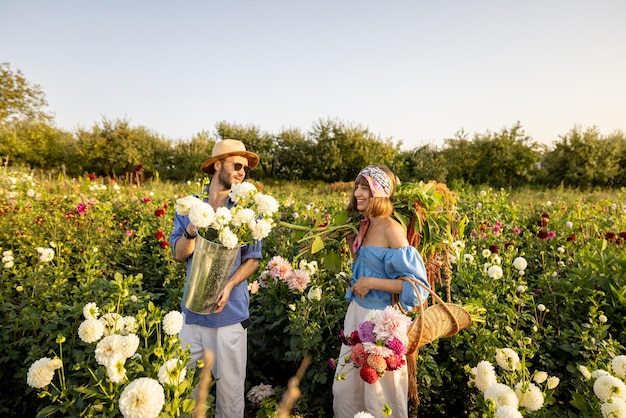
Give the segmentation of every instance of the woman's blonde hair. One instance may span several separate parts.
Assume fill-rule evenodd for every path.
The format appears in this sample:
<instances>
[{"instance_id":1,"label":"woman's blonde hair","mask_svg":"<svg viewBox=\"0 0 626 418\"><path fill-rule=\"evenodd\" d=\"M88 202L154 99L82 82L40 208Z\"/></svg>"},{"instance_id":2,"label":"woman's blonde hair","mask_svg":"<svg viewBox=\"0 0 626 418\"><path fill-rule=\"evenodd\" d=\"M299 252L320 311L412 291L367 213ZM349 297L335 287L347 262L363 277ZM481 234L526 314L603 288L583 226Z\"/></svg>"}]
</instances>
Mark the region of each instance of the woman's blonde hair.
<instances>
[{"instance_id":1,"label":"woman's blonde hair","mask_svg":"<svg viewBox=\"0 0 626 418\"><path fill-rule=\"evenodd\" d=\"M388 167L384 166L377 166L380 168L387 174L391 181L391 191L389 197L373 197L370 189L370 197L368 206L363 214L366 218L373 217L381 217L379 216L387 217L392 215L394 211L393 204L391 200L396 187L396 177ZM358 185L363 185L369 187L369 183L365 177L359 175L355 180L353 190L353 192L347 207L347 211L352 212L358 212L356 199L354 193Z\"/></svg>"}]
</instances>

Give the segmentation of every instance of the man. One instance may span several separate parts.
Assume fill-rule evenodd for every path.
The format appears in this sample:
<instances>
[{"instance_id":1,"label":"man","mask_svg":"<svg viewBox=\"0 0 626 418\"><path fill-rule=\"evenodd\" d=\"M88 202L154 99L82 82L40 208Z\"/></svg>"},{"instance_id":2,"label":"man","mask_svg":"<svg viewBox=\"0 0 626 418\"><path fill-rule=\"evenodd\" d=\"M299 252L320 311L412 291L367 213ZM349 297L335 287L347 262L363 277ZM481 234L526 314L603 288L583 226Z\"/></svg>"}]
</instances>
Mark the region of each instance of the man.
<instances>
[{"instance_id":1,"label":"man","mask_svg":"<svg viewBox=\"0 0 626 418\"><path fill-rule=\"evenodd\" d=\"M249 295L246 281L258 267L262 249L261 242L257 242L241 247L225 288L219 297L214 314L197 314L181 305L185 320L180 335L183 346L190 346L192 365L202 357L204 350L209 349L214 354L213 376L216 380L216 417L229 418L243 417L245 401L244 389L247 359L247 333L246 328L249 322ZM234 204L228 195L233 185L243 182L249 170L254 168L259 162L258 154L247 151L243 142L229 139L216 142L211 157L201 165L202 171L213 176L207 189L209 197L205 200L216 209L222 206L231 208ZM188 217L176 214L174 220L174 228L170 237L170 241L176 260L187 263L187 277L188 277L195 246L197 228L191 224Z\"/></svg>"}]
</instances>

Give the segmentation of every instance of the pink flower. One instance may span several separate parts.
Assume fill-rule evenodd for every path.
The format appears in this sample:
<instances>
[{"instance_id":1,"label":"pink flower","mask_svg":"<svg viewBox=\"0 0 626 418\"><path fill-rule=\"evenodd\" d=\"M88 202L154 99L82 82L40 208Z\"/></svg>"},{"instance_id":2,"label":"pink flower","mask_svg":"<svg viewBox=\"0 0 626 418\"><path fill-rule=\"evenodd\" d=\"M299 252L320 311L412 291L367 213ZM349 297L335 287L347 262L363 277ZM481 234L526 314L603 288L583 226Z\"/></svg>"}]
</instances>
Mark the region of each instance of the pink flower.
<instances>
[{"instance_id":1,"label":"pink flower","mask_svg":"<svg viewBox=\"0 0 626 418\"><path fill-rule=\"evenodd\" d=\"M278 279L285 280L288 274L292 271L292 267L290 263L281 257L279 256L274 256L268 263L267 268L271 276Z\"/></svg>"},{"instance_id":2,"label":"pink flower","mask_svg":"<svg viewBox=\"0 0 626 418\"><path fill-rule=\"evenodd\" d=\"M376 354L370 354L367 359L367 365L368 365L374 369L377 373L381 373L385 371L387 368L387 363L382 355Z\"/></svg>"},{"instance_id":3,"label":"pink flower","mask_svg":"<svg viewBox=\"0 0 626 418\"><path fill-rule=\"evenodd\" d=\"M406 345L398 338L391 338L387 343L387 347L393 350L396 354L401 356L405 354L406 354Z\"/></svg>"},{"instance_id":4,"label":"pink flower","mask_svg":"<svg viewBox=\"0 0 626 418\"><path fill-rule=\"evenodd\" d=\"M366 353L363 344L359 343L354 346L353 346L352 350L351 357L354 363L357 367L362 367L367 364L368 353Z\"/></svg>"},{"instance_id":5,"label":"pink flower","mask_svg":"<svg viewBox=\"0 0 626 418\"><path fill-rule=\"evenodd\" d=\"M306 289L310 281L310 276L307 271L298 269L299 270L294 270L286 276L286 281L290 290L296 290L298 291Z\"/></svg>"},{"instance_id":6,"label":"pink flower","mask_svg":"<svg viewBox=\"0 0 626 418\"><path fill-rule=\"evenodd\" d=\"M125 232L128 237L132 236L133 235L133 231L131 230L126 230Z\"/></svg>"},{"instance_id":7,"label":"pink flower","mask_svg":"<svg viewBox=\"0 0 626 418\"><path fill-rule=\"evenodd\" d=\"M403 355L401 355L395 354L390 356L385 359L387 364L387 369L390 371L398 370L399 369L406 364L406 361Z\"/></svg>"},{"instance_id":8,"label":"pink flower","mask_svg":"<svg viewBox=\"0 0 626 418\"><path fill-rule=\"evenodd\" d=\"M515 226L514 231L515 233L519 235L521 232L520 228L516 227Z\"/></svg>"}]
</instances>

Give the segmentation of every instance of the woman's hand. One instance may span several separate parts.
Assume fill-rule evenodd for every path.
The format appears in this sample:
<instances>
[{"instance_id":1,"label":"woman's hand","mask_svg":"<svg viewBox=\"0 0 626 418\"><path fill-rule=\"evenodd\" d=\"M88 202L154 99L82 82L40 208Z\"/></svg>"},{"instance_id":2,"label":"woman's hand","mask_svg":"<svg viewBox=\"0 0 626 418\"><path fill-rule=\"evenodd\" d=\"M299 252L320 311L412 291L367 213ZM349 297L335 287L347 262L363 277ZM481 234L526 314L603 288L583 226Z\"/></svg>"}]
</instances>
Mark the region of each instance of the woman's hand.
<instances>
[{"instance_id":1,"label":"woman's hand","mask_svg":"<svg viewBox=\"0 0 626 418\"><path fill-rule=\"evenodd\" d=\"M360 298L364 298L371 289L370 287L371 277L361 276L354 285L351 286L351 290L356 296Z\"/></svg>"}]
</instances>

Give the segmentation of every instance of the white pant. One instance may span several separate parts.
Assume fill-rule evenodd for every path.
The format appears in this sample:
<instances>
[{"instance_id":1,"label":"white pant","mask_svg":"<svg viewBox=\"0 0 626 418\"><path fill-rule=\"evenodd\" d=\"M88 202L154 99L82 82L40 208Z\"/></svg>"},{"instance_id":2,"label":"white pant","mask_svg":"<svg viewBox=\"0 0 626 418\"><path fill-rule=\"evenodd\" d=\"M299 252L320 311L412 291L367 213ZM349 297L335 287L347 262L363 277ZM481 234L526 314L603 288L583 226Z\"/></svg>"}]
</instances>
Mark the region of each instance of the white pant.
<instances>
[{"instance_id":1,"label":"white pant","mask_svg":"<svg viewBox=\"0 0 626 418\"><path fill-rule=\"evenodd\" d=\"M191 354L190 367L195 366L197 361L202 358L205 349L212 350L214 357L214 363L212 369L213 378L216 382L216 418L243 418L245 406L245 386L247 355L247 330L238 322L237 324L215 328L210 328L197 325L184 324L179 334L183 347L189 344Z\"/></svg>"},{"instance_id":2,"label":"white pant","mask_svg":"<svg viewBox=\"0 0 626 418\"><path fill-rule=\"evenodd\" d=\"M368 412L376 418L383 418L383 407L387 404L392 410L391 418L406 418L408 414L408 374L406 365L400 369L390 372L386 372L384 376L379 378L376 383L370 384L361 379L359 371L353 364L349 364L344 367L344 357L350 353L351 347L342 344L333 384L333 409L336 418L352 418L359 412ZM369 310L352 301L349 306L344 323L344 332L347 337L365 318ZM345 379L337 381L337 374L345 374Z\"/></svg>"}]
</instances>

